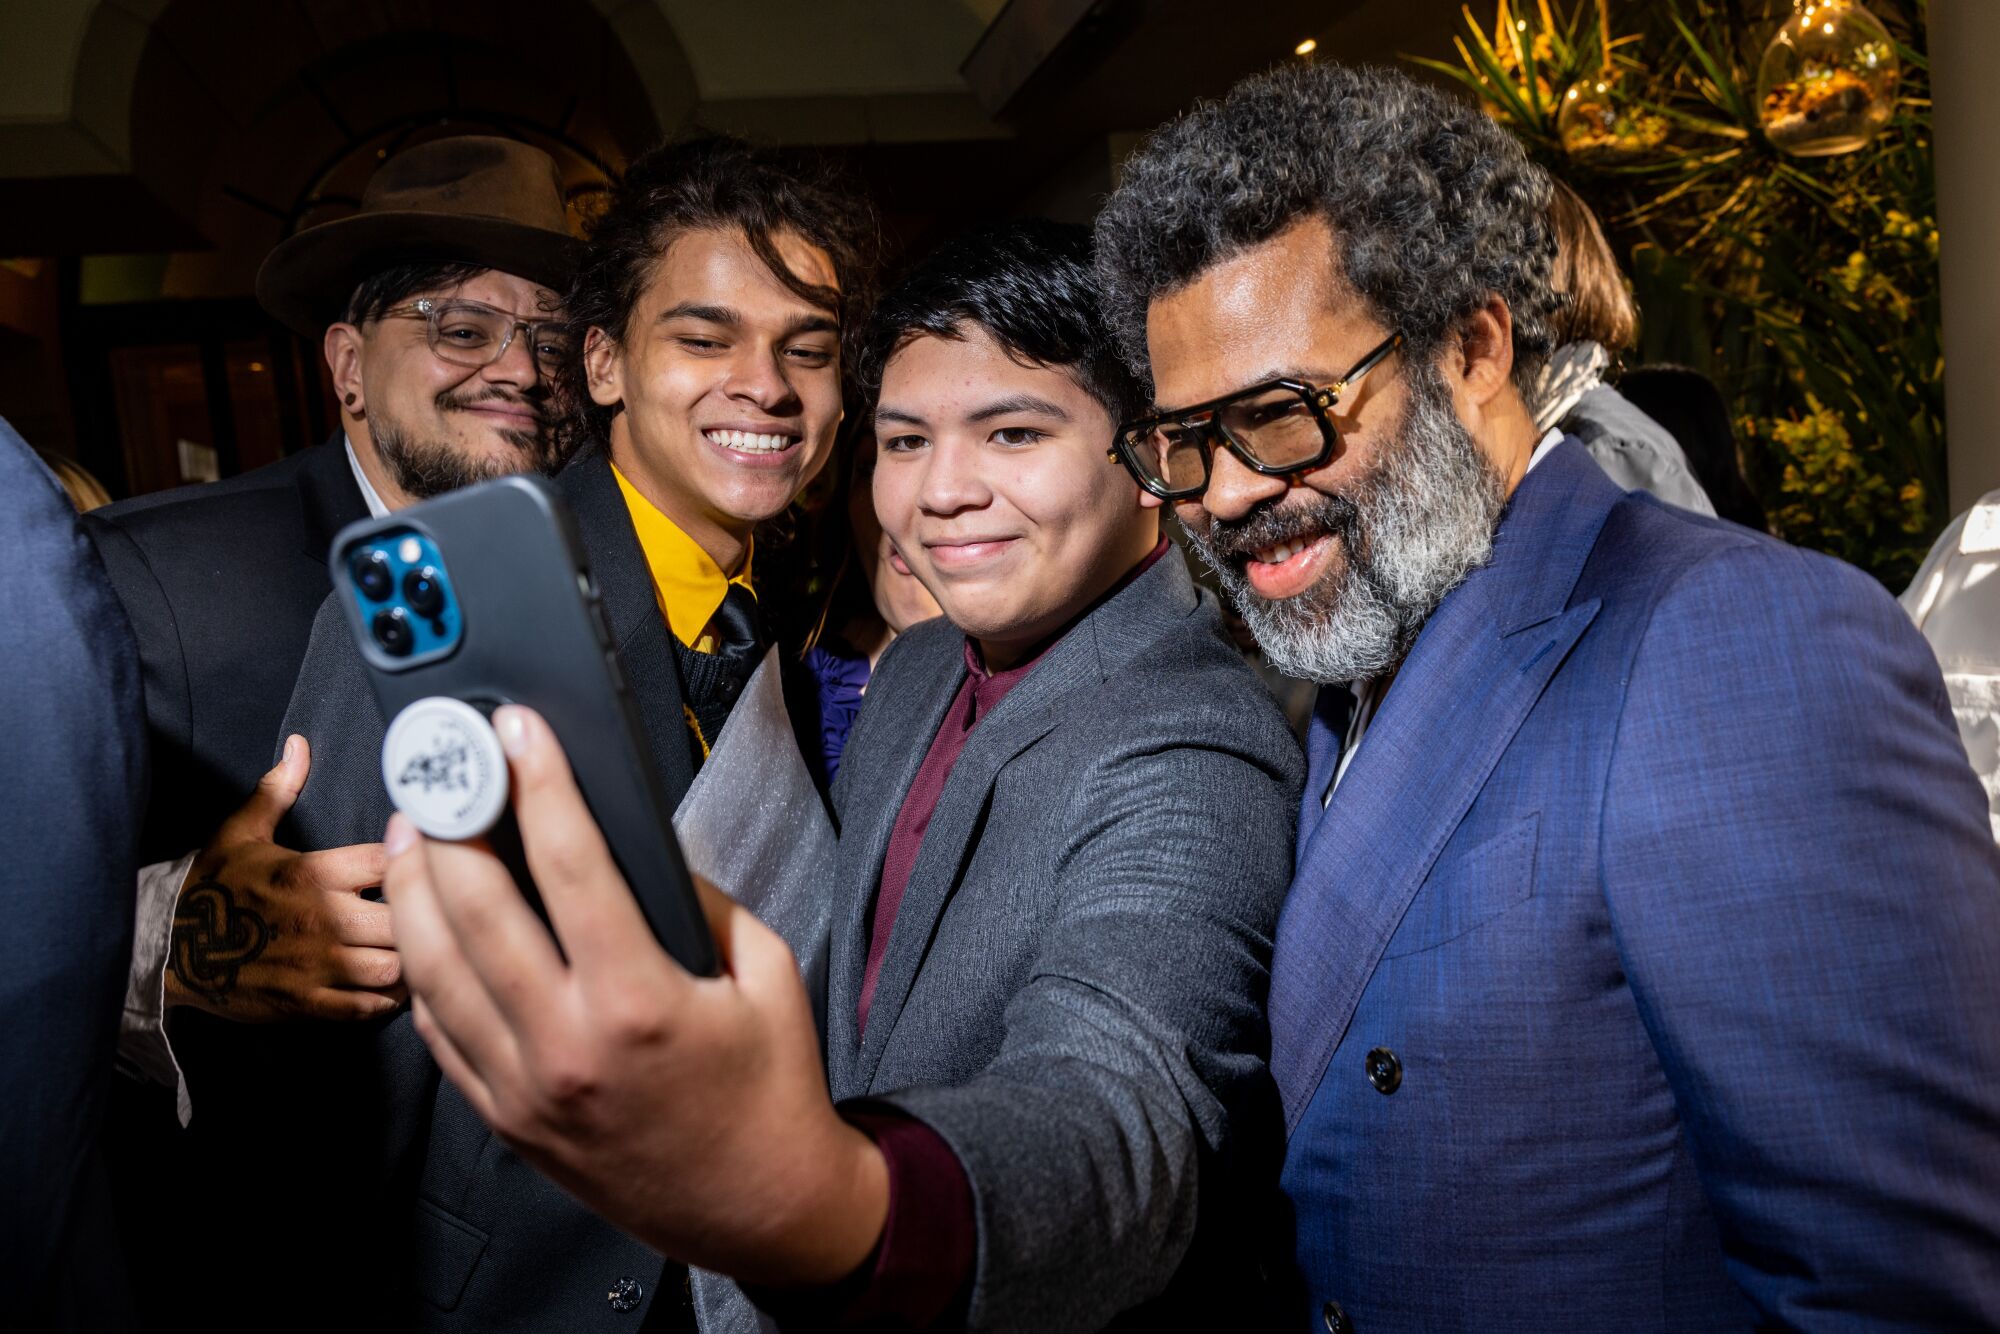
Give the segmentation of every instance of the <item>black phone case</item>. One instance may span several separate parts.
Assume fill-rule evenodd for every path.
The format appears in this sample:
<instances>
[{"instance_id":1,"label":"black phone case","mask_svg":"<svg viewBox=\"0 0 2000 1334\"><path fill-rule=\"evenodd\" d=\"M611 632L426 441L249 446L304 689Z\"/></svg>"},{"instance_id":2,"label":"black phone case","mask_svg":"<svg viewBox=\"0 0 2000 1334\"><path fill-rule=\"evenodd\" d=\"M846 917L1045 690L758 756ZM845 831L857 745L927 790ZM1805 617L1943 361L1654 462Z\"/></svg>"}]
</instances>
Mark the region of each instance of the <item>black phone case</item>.
<instances>
[{"instance_id":1,"label":"black phone case","mask_svg":"<svg viewBox=\"0 0 2000 1334\"><path fill-rule=\"evenodd\" d=\"M653 764L640 717L615 658L609 630L570 510L557 492L539 477L516 475L454 491L380 519L350 524L336 536L330 555L334 584L386 722L416 699L441 695L460 699L488 714L504 702L527 705L547 719L565 749L579 787L657 940L683 966L703 977L718 972L715 948L671 825L671 812ZM406 530L421 532L437 545L462 614L462 636L448 657L412 664L390 656L376 644L350 591L347 555L357 543ZM505 857L515 837L510 809L492 840ZM519 856L506 856L526 892L535 894Z\"/></svg>"}]
</instances>

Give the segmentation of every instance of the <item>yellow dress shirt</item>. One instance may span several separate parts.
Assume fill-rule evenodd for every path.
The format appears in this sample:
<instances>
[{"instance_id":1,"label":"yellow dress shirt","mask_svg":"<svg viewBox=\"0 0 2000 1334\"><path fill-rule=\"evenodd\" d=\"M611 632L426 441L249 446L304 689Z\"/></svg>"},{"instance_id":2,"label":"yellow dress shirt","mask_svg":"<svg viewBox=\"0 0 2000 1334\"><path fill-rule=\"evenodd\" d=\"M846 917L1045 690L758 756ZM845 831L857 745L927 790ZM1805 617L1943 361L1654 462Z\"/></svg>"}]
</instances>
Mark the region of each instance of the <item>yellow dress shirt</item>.
<instances>
[{"instance_id":1,"label":"yellow dress shirt","mask_svg":"<svg viewBox=\"0 0 2000 1334\"><path fill-rule=\"evenodd\" d=\"M629 512L653 580L657 602L673 633L685 646L698 652L713 653L719 646L711 623L732 582L754 592L751 575L754 544L747 547L740 572L728 576L711 556L649 500L613 464L613 472Z\"/></svg>"}]
</instances>

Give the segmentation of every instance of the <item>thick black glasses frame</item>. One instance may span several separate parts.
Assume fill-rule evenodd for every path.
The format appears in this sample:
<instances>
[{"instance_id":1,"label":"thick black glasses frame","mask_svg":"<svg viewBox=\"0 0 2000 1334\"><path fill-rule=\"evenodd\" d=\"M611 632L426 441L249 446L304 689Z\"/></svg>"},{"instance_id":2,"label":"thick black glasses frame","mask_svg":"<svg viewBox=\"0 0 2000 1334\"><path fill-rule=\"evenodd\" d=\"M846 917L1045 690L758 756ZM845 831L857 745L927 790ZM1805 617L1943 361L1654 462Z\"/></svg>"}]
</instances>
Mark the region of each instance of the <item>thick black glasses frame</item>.
<instances>
[{"instance_id":1,"label":"thick black glasses frame","mask_svg":"<svg viewBox=\"0 0 2000 1334\"><path fill-rule=\"evenodd\" d=\"M1403 335L1394 332L1337 381L1324 387L1288 379L1270 380L1193 406L1130 421L1120 427L1108 459L1122 463L1143 489L1165 500L1188 500L1205 493L1212 476L1212 455L1217 438L1245 467L1268 477L1317 469L1328 461L1338 441L1338 432L1327 414L1345 391L1404 344ZM1297 463L1271 467L1258 460L1221 426L1221 410L1234 403L1281 388L1299 396L1312 413L1321 433L1321 447L1312 457ZM1151 478L1137 457L1132 440L1168 422L1197 431L1196 444L1202 450L1203 478L1198 486L1173 488Z\"/></svg>"}]
</instances>

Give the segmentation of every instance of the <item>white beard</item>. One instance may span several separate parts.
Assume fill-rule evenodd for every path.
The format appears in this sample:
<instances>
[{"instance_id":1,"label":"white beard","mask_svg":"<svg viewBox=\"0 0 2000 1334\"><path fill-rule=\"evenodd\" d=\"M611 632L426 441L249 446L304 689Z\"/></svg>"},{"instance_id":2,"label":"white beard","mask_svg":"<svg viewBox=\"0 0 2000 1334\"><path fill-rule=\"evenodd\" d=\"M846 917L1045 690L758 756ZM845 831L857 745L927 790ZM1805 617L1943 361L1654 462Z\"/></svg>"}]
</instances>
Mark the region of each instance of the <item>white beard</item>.
<instances>
[{"instance_id":1,"label":"white beard","mask_svg":"<svg viewBox=\"0 0 2000 1334\"><path fill-rule=\"evenodd\" d=\"M1432 366L1410 369L1410 395L1396 445L1344 499L1327 497L1299 512L1321 516L1319 528L1344 546L1344 560L1309 590L1275 602L1256 593L1241 570L1242 539L1230 540L1226 552L1213 549L1216 533L1189 534L1198 552L1212 566L1273 666L1288 674L1322 683L1344 684L1376 678L1398 666L1428 616L1451 590L1491 557L1494 535L1506 498L1504 481L1491 469L1452 410L1448 394ZM1236 525L1241 530L1256 522L1255 516Z\"/></svg>"}]
</instances>

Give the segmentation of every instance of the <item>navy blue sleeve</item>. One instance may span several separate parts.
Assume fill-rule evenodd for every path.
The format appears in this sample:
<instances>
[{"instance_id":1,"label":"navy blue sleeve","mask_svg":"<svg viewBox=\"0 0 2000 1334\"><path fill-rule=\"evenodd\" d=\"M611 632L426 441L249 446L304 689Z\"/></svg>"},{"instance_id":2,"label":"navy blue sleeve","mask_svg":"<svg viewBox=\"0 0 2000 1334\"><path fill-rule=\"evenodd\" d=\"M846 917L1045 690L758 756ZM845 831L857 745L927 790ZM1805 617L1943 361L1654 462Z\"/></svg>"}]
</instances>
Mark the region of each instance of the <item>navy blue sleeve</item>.
<instances>
[{"instance_id":1,"label":"navy blue sleeve","mask_svg":"<svg viewBox=\"0 0 2000 1334\"><path fill-rule=\"evenodd\" d=\"M13 431L0 421L0 915L9 949L0 976L0 1068L6 1072L0 1115L0 1292L15 1311L47 1282L76 1219L74 1206L94 1147L110 1073L133 931L135 846L146 790L145 733L137 652L124 612L56 480Z\"/></svg>"},{"instance_id":2,"label":"navy blue sleeve","mask_svg":"<svg viewBox=\"0 0 2000 1334\"><path fill-rule=\"evenodd\" d=\"M2000 865L1979 791L1946 710L1940 673L1925 644L1883 589L1852 568L1772 542L1736 545L1690 569L1658 604L1632 667L1603 807L1603 876L1618 948L1668 1079L1736 1281L1771 1327L1814 1330L2000 1327Z\"/></svg>"}]
</instances>

